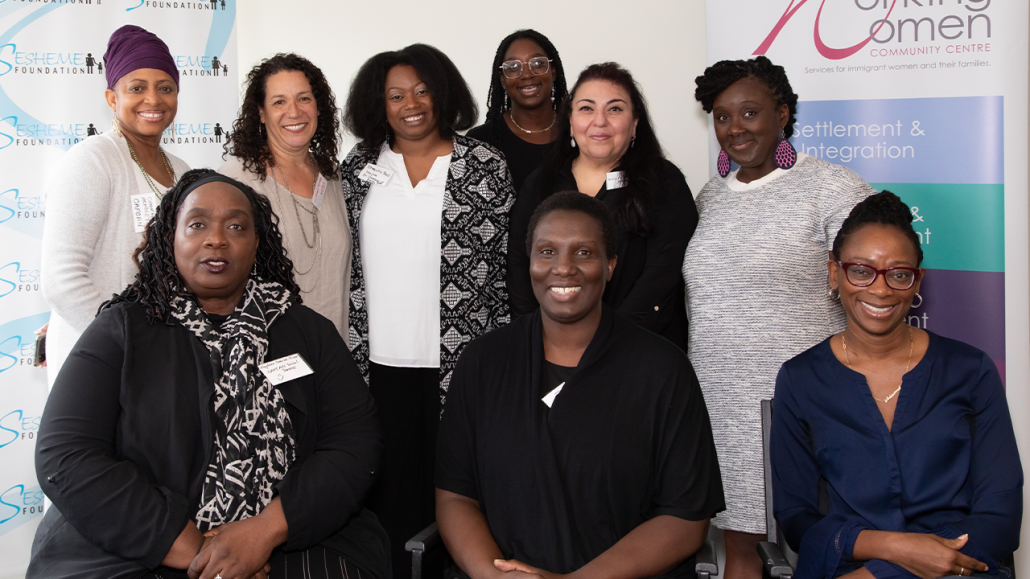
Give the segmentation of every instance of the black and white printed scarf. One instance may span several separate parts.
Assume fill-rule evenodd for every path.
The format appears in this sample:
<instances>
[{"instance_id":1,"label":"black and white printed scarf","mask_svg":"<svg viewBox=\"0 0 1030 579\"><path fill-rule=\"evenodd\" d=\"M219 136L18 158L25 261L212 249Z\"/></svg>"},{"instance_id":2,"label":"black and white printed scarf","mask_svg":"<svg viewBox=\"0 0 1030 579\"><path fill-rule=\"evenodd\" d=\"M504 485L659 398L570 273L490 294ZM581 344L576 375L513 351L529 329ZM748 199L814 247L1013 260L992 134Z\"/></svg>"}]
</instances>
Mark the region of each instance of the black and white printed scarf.
<instances>
[{"instance_id":1,"label":"black and white printed scarf","mask_svg":"<svg viewBox=\"0 0 1030 579\"><path fill-rule=\"evenodd\" d=\"M197 518L198 527L202 531L257 515L273 499L273 486L284 477L295 457L294 431L281 394L269 382L257 367L265 361L268 344L268 327L289 308L293 301L291 292L277 283L249 279L241 304L220 328L213 325L195 299L175 298L172 316L198 337L221 362L221 374L215 378L215 411L217 416L213 454L205 475Z\"/></svg>"}]
</instances>

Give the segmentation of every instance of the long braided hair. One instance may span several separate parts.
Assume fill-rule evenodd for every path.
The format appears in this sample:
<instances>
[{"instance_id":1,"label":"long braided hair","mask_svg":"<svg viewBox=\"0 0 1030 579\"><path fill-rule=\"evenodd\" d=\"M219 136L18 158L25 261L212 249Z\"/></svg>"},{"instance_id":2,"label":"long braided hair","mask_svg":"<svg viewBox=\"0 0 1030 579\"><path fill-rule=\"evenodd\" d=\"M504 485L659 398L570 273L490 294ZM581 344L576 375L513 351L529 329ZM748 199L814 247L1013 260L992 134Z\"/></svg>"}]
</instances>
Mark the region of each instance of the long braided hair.
<instances>
[{"instance_id":1,"label":"long braided hair","mask_svg":"<svg viewBox=\"0 0 1030 579\"><path fill-rule=\"evenodd\" d=\"M496 131L496 125L492 124L493 120L501 117L510 107L506 107L505 102L506 92L500 81L501 73L500 68L506 52L512 43L521 39L528 39L538 44L551 61L550 65L556 74L553 82L554 92L554 99L552 105L555 111L559 109L568 92L564 69L560 56L557 50L548 38L539 32L532 29L521 29L509 35L502 40L496 51L491 70L490 85L487 98L487 108L485 120L485 124L491 127L491 131Z\"/></svg>"},{"instance_id":2,"label":"long braided hair","mask_svg":"<svg viewBox=\"0 0 1030 579\"><path fill-rule=\"evenodd\" d=\"M149 323L167 323L171 320L172 302L175 297L192 298L181 277L175 264L174 241L179 210L189 191L189 186L200 179L217 173L210 169L194 169L186 173L163 197L152 220L147 226L142 244L133 252L133 260L138 269L134 282L119 294L101 305L98 312L121 302L138 303L143 305ZM251 202L256 230L259 240L253 275L263 280L277 282L292 292L297 303L301 303L300 290L293 277L293 265L285 251L275 215L267 198L242 183L238 186Z\"/></svg>"}]
</instances>

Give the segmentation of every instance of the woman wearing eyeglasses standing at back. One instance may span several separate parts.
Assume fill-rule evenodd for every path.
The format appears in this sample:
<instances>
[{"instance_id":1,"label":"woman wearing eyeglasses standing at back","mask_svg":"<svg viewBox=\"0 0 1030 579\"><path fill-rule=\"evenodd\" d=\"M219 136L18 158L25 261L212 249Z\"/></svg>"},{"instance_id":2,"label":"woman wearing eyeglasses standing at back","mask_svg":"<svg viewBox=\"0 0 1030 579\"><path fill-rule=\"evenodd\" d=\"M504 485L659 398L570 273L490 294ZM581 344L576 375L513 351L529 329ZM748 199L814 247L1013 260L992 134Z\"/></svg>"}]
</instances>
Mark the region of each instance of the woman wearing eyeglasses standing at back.
<instances>
[{"instance_id":1,"label":"woman wearing eyeglasses standing at back","mask_svg":"<svg viewBox=\"0 0 1030 579\"><path fill-rule=\"evenodd\" d=\"M844 327L844 314L839 305L828 297L822 272L834 237L851 208L874 191L853 171L795 151L787 140L793 133L797 101L783 68L760 56L753 60L720 61L696 78L696 98L712 116L720 148L718 175L709 180L696 199L701 221L686 253L683 266L691 328L688 355L696 369L710 413L723 478L727 509L712 521L725 532L727 558L724 579L759 579L763 568L755 546L766 534L760 400L772 398L776 373L783 362ZM740 167L731 173L730 160Z\"/></svg>"},{"instance_id":2,"label":"woman wearing eyeglasses standing at back","mask_svg":"<svg viewBox=\"0 0 1030 579\"><path fill-rule=\"evenodd\" d=\"M527 176L542 164L558 133L555 127L557 110L567 93L564 71L560 56L548 38L535 30L525 29L514 32L501 41L493 62L485 123L470 130L466 135L493 145L505 155L516 193L520 190Z\"/></svg>"}]
</instances>

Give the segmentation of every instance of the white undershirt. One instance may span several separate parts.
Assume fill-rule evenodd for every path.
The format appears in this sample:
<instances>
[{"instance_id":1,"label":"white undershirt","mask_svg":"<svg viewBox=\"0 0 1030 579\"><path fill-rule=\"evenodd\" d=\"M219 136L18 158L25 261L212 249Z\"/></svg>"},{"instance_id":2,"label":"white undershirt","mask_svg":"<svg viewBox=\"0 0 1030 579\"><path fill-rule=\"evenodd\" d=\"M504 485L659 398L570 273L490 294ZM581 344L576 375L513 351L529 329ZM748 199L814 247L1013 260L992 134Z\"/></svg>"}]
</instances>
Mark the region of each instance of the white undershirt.
<instances>
[{"instance_id":1,"label":"white undershirt","mask_svg":"<svg viewBox=\"0 0 1030 579\"><path fill-rule=\"evenodd\" d=\"M379 364L397 367L439 368L440 363L440 301L441 227L443 200L451 155L438 157L426 178L412 188L402 156L385 145L376 164L393 172L384 185L372 184L364 201L359 227L359 237L368 311L370 360Z\"/></svg>"}]
</instances>

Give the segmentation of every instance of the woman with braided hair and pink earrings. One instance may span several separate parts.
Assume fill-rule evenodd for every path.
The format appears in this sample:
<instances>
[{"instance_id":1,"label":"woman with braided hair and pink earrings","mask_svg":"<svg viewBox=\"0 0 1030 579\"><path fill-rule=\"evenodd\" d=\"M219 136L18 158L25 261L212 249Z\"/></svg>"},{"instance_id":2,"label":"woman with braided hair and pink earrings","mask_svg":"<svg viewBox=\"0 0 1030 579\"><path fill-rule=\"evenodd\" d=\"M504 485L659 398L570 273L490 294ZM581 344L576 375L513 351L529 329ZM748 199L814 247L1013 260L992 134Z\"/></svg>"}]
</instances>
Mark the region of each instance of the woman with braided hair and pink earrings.
<instances>
[{"instance_id":1,"label":"woman with braided hair and pink earrings","mask_svg":"<svg viewBox=\"0 0 1030 579\"><path fill-rule=\"evenodd\" d=\"M683 266L690 324L688 355L695 367L709 409L724 484L726 507L712 522L725 532L726 554L725 579L760 579L763 565L755 546L766 534L760 400L772 398L779 365L844 327L845 317L841 306L827 295L825 275L815 273L822 271L837 231L854 205L874 192L862 178L850 170L795 151L787 139L792 137L798 100L782 67L761 56L754 59L717 62L696 79L695 97L712 117L720 149L717 175L706 184L696 199L700 217L698 227L687 249Z\"/></svg>"}]
</instances>

